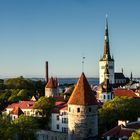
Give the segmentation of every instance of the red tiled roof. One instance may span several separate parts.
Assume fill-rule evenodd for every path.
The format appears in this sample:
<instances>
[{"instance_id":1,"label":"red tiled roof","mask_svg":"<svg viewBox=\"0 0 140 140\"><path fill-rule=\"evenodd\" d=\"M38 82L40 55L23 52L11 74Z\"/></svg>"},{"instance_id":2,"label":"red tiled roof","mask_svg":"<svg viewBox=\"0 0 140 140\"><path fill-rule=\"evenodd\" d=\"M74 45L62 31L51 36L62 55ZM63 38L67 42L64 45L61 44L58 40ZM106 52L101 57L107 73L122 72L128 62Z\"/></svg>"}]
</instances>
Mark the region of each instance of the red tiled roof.
<instances>
[{"instance_id":1,"label":"red tiled roof","mask_svg":"<svg viewBox=\"0 0 140 140\"><path fill-rule=\"evenodd\" d=\"M137 96L133 90L123 89L118 89L114 90L114 95L120 97L120 96L124 96L131 97L140 98L139 96Z\"/></svg>"},{"instance_id":2,"label":"red tiled roof","mask_svg":"<svg viewBox=\"0 0 140 140\"><path fill-rule=\"evenodd\" d=\"M59 110L68 110L68 107L66 106L61 109Z\"/></svg>"},{"instance_id":3,"label":"red tiled roof","mask_svg":"<svg viewBox=\"0 0 140 140\"><path fill-rule=\"evenodd\" d=\"M126 124L126 126L122 125L122 124L118 126L117 126L103 134L103 137L111 136L116 137L120 138L118 137L124 137L125 136L130 137L132 134L134 132L138 129L140 129L140 122L138 121L136 122L134 122Z\"/></svg>"},{"instance_id":4,"label":"red tiled roof","mask_svg":"<svg viewBox=\"0 0 140 140\"><path fill-rule=\"evenodd\" d=\"M62 109L63 111L64 107L66 109L65 107L67 107L67 104L64 102L57 102L55 103L55 107L52 112L53 113L60 113L58 112Z\"/></svg>"},{"instance_id":5,"label":"red tiled roof","mask_svg":"<svg viewBox=\"0 0 140 140\"><path fill-rule=\"evenodd\" d=\"M18 107L14 107L14 108L11 112L10 114L18 115L18 116L22 114L24 114L22 110L17 106Z\"/></svg>"},{"instance_id":6,"label":"red tiled roof","mask_svg":"<svg viewBox=\"0 0 140 140\"><path fill-rule=\"evenodd\" d=\"M74 91L73 91L71 96L68 102L68 104L81 105L93 105L97 104L97 102L94 94L93 91L92 91L90 86L84 74L85 73L82 73L79 80L78 81L74 89Z\"/></svg>"},{"instance_id":7,"label":"red tiled roof","mask_svg":"<svg viewBox=\"0 0 140 140\"><path fill-rule=\"evenodd\" d=\"M119 125L117 126L103 134L103 137L110 136L118 136L122 127L124 127L124 125Z\"/></svg>"},{"instance_id":8,"label":"red tiled roof","mask_svg":"<svg viewBox=\"0 0 140 140\"><path fill-rule=\"evenodd\" d=\"M70 98L68 97L64 98L64 96L54 96L53 98L57 100L55 101L66 101Z\"/></svg>"},{"instance_id":9,"label":"red tiled roof","mask_svg":"<svg viewBox=\"0 0 140 140\"><path fill-rule=\"evenodd\" d=\"M120 137L124 137L125 136L130 137L131 136L134 131L135 133L135 130L124 128L122 128L118 136Z\"/></svg>"},{"instance_id":10,"label":"red tiled roof","mask_svg":"<svg viewBox=\"0 0 140 140\"><path fill-rule=\"evenodd\" d=\"M46 86L46 88L56 88L56 83L54 82L56 82L54 78L53 80L53 77L51 77L48 82Z\"/></svg>"},{"instance_id":11,"label":"red tiled roof","mask_svg":"<svg viewBox=\"0 0 140 140\"><path fill-rule=\"evenodd\" d=\"M60 102L55 102L55 107L57 107L58 105L58 107L63 105L67 103L63 102L59 101Z\"/></svg>"},{"instance_id":12,"label":"red tiled roof","mask_svg":"<svg viewBox=\"0 0 140 140\"><path fill-rule=\"evenodd\" d=\"M19 107L21 109L32 109L35 102L36 101L21 101L17 103L14 103L8 106L7 109L12 108Z\"/></svg>"}]
</instances>

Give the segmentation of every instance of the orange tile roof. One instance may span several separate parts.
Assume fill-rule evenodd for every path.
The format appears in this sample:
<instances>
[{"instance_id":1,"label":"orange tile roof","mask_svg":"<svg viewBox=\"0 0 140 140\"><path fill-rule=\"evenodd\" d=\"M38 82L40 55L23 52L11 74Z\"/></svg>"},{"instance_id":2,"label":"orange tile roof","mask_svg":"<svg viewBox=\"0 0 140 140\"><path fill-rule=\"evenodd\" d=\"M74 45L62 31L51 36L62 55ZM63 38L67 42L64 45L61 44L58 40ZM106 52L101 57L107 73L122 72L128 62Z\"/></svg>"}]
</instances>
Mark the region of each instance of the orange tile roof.
<instances>
[{"instance_id":1,"label":"orange tile roof","mask_svg":"<svg viewBox=\"0 0 140 140\"><path fill-rule=\"evenodd\" d=\"M137 96L133 90L123 89L118 89L114 90L114 95L119 97L122 96L132 97L136 98L140 98L139 96Z\"/></svg>"},{"instance_id":2,"label":"orange tile roof","mask_svg":"<svg viewBox=\"0 0 140 140\"><path fill-rule=\"evenodd\" d=\"M94 105L96 104L97 106L97 101L92 90L91 89L91 88L84 74L85 73L82 73L79 80L78 81L70 98L68 102L68 104L81 105Z\"/></svg>"},{"instance_id":3,"label":"orange tile roof","mask_svg":"<svg viewBox=\"0 0 140 140\"><path fill-rule=\"evenodd\" d=\"M18 116L22 114L24 114L22 110L17 106L18 107L14 107L14 108L11 112L10 114L18 115Z\"/></svg>"},{"instance_id":4,"label":"orange tile roof","mask_svg":"<svg viewBox=\"0 0 140 140\"><path fill-rule=\"evenodd\" d=\"M48 82L46 86L46 88L56 88L55 79L54 81L53 77L51 77Z\"/></svg>"}]
</instances>

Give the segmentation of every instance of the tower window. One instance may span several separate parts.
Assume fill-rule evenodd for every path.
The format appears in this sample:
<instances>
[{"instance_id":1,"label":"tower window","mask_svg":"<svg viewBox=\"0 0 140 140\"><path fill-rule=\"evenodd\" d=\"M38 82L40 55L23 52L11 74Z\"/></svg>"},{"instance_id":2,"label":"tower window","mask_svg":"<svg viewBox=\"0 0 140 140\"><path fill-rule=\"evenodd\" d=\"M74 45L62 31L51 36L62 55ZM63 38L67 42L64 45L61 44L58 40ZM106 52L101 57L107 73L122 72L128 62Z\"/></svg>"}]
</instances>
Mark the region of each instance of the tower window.
<instances>
[{"instance_id":1,"label":"tower window","mask_svg":"<svg viewBox=\"0 0 140 140\"><path fill-rule=\"evenodd\" d=\"M80 108L77 108L77 112L80 112Z\"/></svg>"},{"instance_id":2,"label":"tower window","mask_svg":"<svg viewBox=\"0 0 140 140\"><path fill-rule=\"evenodd\" d=\"M91 108L89 108L89 112L91 112Z\"/></svg>"},{"instance_id":3,"label":"tower window","mask_svg":"<svg viewBox=\"0 0 140 140\"><path fill-rule=\"evenodd\" d=\"M69 112L71 112L71 108L69 106Z\"/></svg>"},{"instance_id":4,"label":"tower window","mask_svg":"<svg viewBox=\"0 0 140 140\"><path fill-rule=\"evenodd\" d=\"M104 99L106 99L106 96L104 94Z\"/></svg>"}]
</instances>

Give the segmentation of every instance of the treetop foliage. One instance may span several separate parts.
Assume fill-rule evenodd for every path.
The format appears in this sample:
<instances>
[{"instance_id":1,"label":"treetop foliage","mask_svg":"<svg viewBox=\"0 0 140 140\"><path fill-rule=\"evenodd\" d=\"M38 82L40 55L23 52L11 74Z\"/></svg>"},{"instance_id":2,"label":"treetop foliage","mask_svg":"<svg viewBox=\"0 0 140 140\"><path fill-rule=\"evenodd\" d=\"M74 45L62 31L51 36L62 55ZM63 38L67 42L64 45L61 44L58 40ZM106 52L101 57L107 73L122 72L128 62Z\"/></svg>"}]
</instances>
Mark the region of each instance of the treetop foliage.
<instances>
[{"instance_id":1,"label":"treetop foliage","mask_svg":"<svg viewBox=\"0 0 140 140\"><path fill-rule=\"evenodd\" d=\"M103 133L111 129L117 125L118 121L118 120L131 121L136 121L140 114L140 99L136 98L120 97L115 97L113 100L106 102L103 104L102 108L99 109L99 133Z\"/></svg>"}]
</instances>

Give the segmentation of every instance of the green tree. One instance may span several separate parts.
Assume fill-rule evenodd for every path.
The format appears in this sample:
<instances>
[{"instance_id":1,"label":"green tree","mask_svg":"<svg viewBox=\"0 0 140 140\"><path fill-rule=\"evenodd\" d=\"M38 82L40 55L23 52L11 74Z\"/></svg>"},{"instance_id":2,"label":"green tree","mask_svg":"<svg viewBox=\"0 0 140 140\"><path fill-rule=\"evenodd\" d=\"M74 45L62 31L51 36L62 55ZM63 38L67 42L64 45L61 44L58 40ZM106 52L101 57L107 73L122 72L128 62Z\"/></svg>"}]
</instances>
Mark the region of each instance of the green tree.
<instances>
[{"instance_id":1,"label":"green tree","mask_svg":"<svg viewBox=\"0 0 140 140\"><path fill-rule=\"evenodd\" d=\"M9 104L10 103L14 103L19 101L20 100L18 96L16 95L12 95L14 96L10 96L8 99Z\"/></svg>"},{"instance_id":2,"label":"green tree","mask_svg":"<svg viewBox=\"0 0 140 140\"><path fill-rule=\"evenodd\" d=\"M28 100L29 98L27 94L27 90L23 89L19 91L17 95L18 96L20 100Z\"/></svg>"},{"instance_id":3,"label":"green tree","mask_svg":"<svg viewBox=\"0 0 140 140\"><path fill-rule=\"evenodd\" d=\"M34 85L32 81L24 78L21 76L21 77L9 79L5 80L4 84L7 88L12 89L34 89Z\"/></svg>"},{"instance_id":4,"label":"green tree","mask_svg":"<svg viewBox=\"0 0 140 140\"><path fill-rule=\"evenodd\" d=\"M11 120L9 116L1 116L0 119L0 140L16 140L14 139L19 140L36 140L36 132L38 127L37 120L36 122L35 118L29 117L23 115L22 114L19 118L14 121Z\"/></svg>"},{"instance_id":5,"label":"green tree","mask_svg":"<svg viewBox=\"0 0 140 140\"><path fill-rule=\"evenodd\" d=\"M35 118L31 117L27 116L29 117L23 115L19 115L21 116L16 120L14 122L14 129L15 127L14 131L16 132L15 135L16 136L18 140L36 140L36 133L38 126L36 121Z\"/></svg>"},{"instance_id":6,"label":"green tree","mask_svg":"<svg viewBox=\"0 0 140 140\"><path fill-rule=\"evenodd\" d=\"M117 125L118 120L126 120L133 121L137 120L138 116L139 118L140 111L140 107L139 109L140 103L140 99L131 98L125 97L117 98L119 97L117 97L112 100L108 102L105 102L102 107L103 108L99 109L99 133L102 133L112 128Z\"/></svg>"},{"instance_id":7,"label":"green tree","mask_svg":"<svg viewBox=\"0 0 140 140\"><path fill-rule=\"evenodd\" d=\"M131 140L140 140L140 129L138 130L137 131L132 133L132 136L128 139Z\"/></svg>"},{"instance_id":8,"label":"green tree","mask_svg":"<svg viewBox=\"0 0 140 140\"><path fill-rule=\"evenodd\" d=\"M7 116L0 116L0 140L14 140L14 128L11 122L9 117Z\"/></svg>"},{"instance_id":9,"label":"green tree","mask_svg":"<svg viewBox=\"0 0 140 140\"><path fill-rule=\"evenodd\" d=\"M48 124L50 120L51 113L54 107L55 103L55 102L54 98L50 97L49 98L47 97L42 97L35 103L33 108L36 109L38 109L37 113L39 113L42 117L40 119L41 127L46 128L50 127L48 125Z\"/></svg>"}]
</instances>

